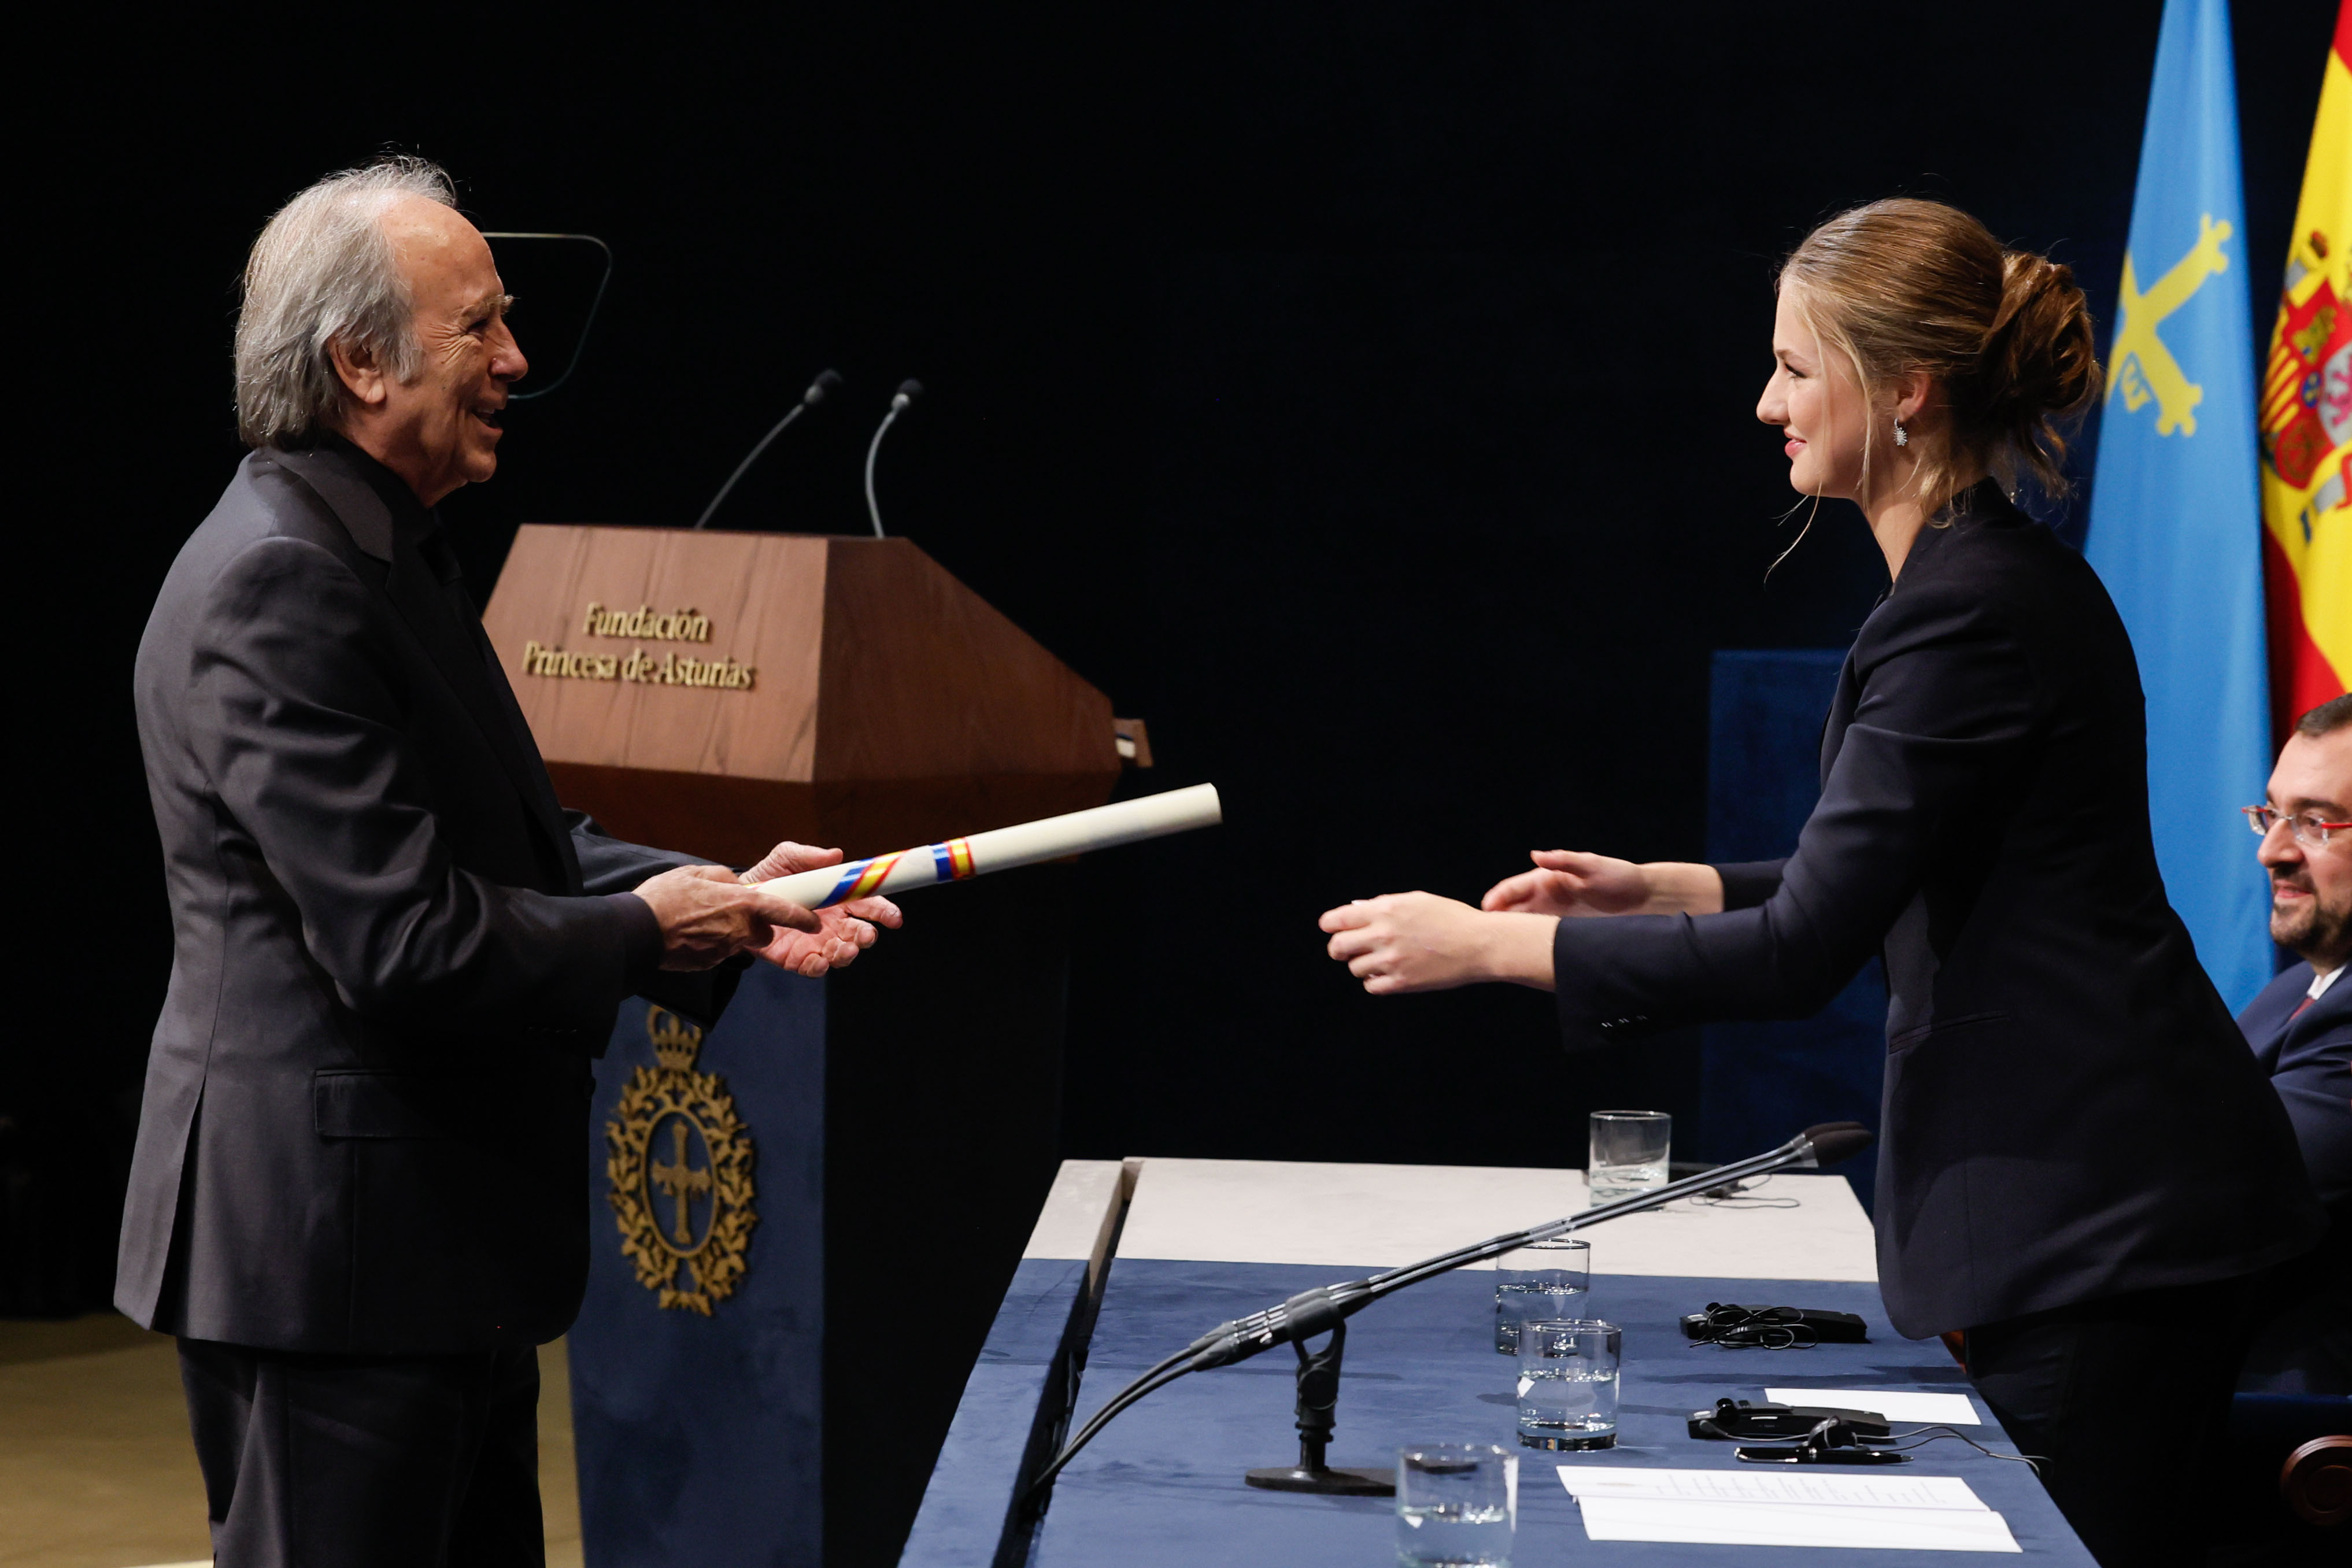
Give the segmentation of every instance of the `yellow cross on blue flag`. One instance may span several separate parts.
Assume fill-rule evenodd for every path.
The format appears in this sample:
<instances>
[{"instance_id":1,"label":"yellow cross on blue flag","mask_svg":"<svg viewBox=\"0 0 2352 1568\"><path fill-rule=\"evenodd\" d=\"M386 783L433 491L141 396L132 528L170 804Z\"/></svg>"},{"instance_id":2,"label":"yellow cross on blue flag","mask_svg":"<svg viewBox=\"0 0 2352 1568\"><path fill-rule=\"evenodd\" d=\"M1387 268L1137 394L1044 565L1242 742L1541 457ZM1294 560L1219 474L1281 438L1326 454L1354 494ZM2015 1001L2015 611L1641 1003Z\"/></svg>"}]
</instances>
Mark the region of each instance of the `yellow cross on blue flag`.
<instances>
[{"instance_id":1,"label":"yellow cross on blue flag","mask_svg":"<svg viewBox=\"0 0 2352 1568\"><path fill-rule=\"evenodd\" d=\"M2102 412L2085 551L2128 626L2145 693L2150 820L2168 896L2191 932L2200 959L2232 1011L2242 1008L2273 974L2267 880L2236 808L2262 800L2270 763L2253 351L2228 0L2167 0L2161 25Z\"/></svg>"}]
</instances>

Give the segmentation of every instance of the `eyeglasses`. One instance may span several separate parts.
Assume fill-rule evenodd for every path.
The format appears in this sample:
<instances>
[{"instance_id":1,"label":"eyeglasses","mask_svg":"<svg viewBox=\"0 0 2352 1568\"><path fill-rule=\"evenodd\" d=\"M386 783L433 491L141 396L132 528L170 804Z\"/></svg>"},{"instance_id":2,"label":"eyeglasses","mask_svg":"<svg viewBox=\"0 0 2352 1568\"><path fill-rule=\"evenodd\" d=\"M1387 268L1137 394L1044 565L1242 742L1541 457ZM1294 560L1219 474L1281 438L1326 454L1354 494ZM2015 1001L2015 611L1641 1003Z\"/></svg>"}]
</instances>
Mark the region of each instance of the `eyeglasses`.
<instances>
[{"instance_id":1,"label":"eyeglasses","mask_svg":"<svg viewBox=\"0 0 2352 1568\"><path fill-rule=\"evenodd\" d=\"M2296 842L2307 847L2326 847L2330 841L2331 834L2338 832L2352 833L2352 822L2333 822L2322 820L2318 812L2308 812L2299 816L2291 817L2265 805L2240 808L2256 836L2266 837L2275 826L2285 822Z\"/></svg>"}]
</instances>

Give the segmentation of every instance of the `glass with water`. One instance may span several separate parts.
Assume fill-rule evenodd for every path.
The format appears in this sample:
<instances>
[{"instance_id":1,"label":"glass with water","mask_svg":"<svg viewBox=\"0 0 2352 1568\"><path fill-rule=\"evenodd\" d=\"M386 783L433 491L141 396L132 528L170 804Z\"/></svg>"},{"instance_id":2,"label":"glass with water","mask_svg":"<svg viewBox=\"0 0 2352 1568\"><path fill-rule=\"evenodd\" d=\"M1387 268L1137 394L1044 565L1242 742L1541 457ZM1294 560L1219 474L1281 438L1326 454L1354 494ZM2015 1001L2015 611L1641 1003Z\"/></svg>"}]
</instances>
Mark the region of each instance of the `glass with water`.
<instances>
[{"instance_id":1,"label":"glass with water","mask_svg":"<svg viewBox=\"0 0 2352 1568\"><path fill-rule=\"evenodd\" d=\"M1590 1245L1583 1241L1561 1236L1505 1255L1497 1262L1495 1304L1495 1350L1501 1354L1517 1353L1520 1324L1527 1320L1556 1320L1574 1318L1590 1289Z\"/></svg>"},{"instance_id":2,"label":"glass with water","mask_svg":"<svg viewBox=\"0 0 2352 1568\"><path fill-rule=\"evenodd\" d=\"M1496 1445L1432 1444L1400 1449L1396 1478L1396 1557L1401 1568L1508 1568L1513 1545L1518 1457L1511 1449Z\"/></svg>"},{"instance_id":3,"label":"glass with water","mask_svg":"<svg viewBox=\"0 0 2352 1568\"><path fill-rule=\"evenodd\" d=\"M1524 1322L1520 1331L1517 1405L1518 1441L1524 1447L1558 1450L1600 1449L1614 1447L1617 1425L1622 1331L1617 1326L1596 1319Z\"/></svg>"},{"instance_id":4,"label":"glass with water","mask_svg":"<svg viewBox=\"0 0 2352 1568\"><path fill-rule=\"evenodd\" d=\"M1670 1113L1643 1110L1601 1110L1591 1112L1588 1168L1589 1205L1597 1205L1661 1187L1668 1184L1672 1119Z\"/></svg>"}]
</instances>

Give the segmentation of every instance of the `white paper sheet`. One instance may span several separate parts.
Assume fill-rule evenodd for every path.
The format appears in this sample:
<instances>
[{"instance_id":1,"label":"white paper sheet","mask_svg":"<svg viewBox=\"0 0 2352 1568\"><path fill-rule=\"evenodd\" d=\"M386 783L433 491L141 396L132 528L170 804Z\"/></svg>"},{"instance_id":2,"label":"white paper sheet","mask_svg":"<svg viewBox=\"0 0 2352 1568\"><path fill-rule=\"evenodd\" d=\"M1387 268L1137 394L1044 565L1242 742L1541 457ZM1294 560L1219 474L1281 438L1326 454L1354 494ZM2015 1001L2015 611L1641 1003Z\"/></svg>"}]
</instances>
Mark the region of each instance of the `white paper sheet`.
<instances>
[{"instance_id":1,"label":"white paper sheet","mask_svg":"<svg viewBox=\"0 0 2352 1568\"><path fill-rule=\"evenodd\" d=\"M1118 1241L1118 1258L1318 1265L1332 1268L1335 1279L1412 1261L1485 1237L1581 1211L1588 1204L1584 1172L1575 1170L1165 1158L1145 1152ZM1591 1238L1595 1274L1784 1281L1796 1258L1808 1279L1869 1282L1877 1279L1873 1226L1844 1178L1834 1173L1783 1174L1766 1192L1799 1194L1801 1206L1785 1210L1685 1207L1627 1215L1577 1234Z\"/></svg>"},{"instance_id":2,"label":"white paper sheet","mask_svg":"<svg viewBox=\"0 0 2352 1568\"><path fill-rule=\"evenodd\" d=\"M1982 1426L1983 1422L1975 1405L1967 1394L1853 1389L1804 1388L1767 1388L1766 1398L1781 1404L1876 1412L1893 1422Z\"/></svg>"},{"instance_id":3,"label":"white paper sheet","mask_svg":"<svg viewBox=\"0 0 2352 1568\"><path fill-rule=\"evenodd\" d=\"M1707 1501L1591 1496L1579 1500L1583 1526L1589 1540L1796 1547L1901 1549L2020 1552L2001 1514L1987 1510Z\"/></svg>"},{"instance_id":4,"label":"white paper sheet","mask_svg":"<svg viewBox=\"0 0 2352 1568\"><path fill-rule=\"evenodd\" d=\"M1915 1475L1906 1472L1838 1473L1815 1470L1745 1468L1738 1470L1621 1467L1603 1468L1562 1464L1557 1467L1564 1488L1580 1500L1601 1498L1658 1500L1986 1510L1986 1506L1963 1479L1956 1477Z\"/></svg>"}]
</instances>

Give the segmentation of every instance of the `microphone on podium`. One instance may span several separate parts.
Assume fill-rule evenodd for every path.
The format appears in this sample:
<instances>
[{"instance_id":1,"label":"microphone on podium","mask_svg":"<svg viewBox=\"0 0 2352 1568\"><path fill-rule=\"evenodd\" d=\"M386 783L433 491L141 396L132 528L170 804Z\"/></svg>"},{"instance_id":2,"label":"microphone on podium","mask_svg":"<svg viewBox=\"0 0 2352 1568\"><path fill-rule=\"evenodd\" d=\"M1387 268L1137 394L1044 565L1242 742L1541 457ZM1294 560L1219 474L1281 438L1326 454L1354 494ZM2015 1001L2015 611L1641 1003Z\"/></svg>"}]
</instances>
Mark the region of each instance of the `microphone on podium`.
<instances>
[{"instance_id":1,"label":"microphone on podium","mask_svg":"<svg viewBox=\"0 0 2352 1568\"><path fill-rule=\"evenodd\" d=\"M1776 1149L1608 1204L1358 1279L1309 1289L1261 1311L1220 1324L1138 1377L1105 1405L1041 1471L1024 1496L1034 1503L1057 1474L1115 1415L1157 1389L1190 1373L1234 1364L1286 1342L1297 1345L1299 1352L1301 1461L1294 1469L1250 1472L1250 1482L1276 1489L1386 1496L1393 1487L1368 1472L1328 1468L1322 1460L1330 1432L1346 1319L1383 1297L1435 1276L1597 1224L1755 1176L1790 1168L1814 1168L1848 1159L1871 1145L1874 1135L1858 1122L1817 1123ZM1333 1337L1324 1350L1310 1354L1303 1342L1328 1331ZM1311 1412L1307 1385L1310 1376L1321 1380Z\"/></svg>"},{"instance_id":2,"label":"microphone on podium","mask_svg":"<svg viewBox=\"0 0 2352 1568\"><path fill-rule=\"evenodd\" d=\"M737 468L692 527L696 531L704 527L744 474L782 431L805 411L822 402L843 384L843 379L837 372L829 368L820 372L795 405L769 431Z\"/></svg>"},{"instance_id":3,"label":"microphone on podium","mask_svg":"<svg viewBox=\"0 0 2352 1568\"><path fill-rule=\"evenodd\" d=\"M884 437L896 420L925 390L919 382L910 378L901 383L892 399L888 409L872 438L865 466L865 485L875 537L878 539L885 536L878 510L875 487L875 470L877 456Z\"/></svg>"}]
</instances>

